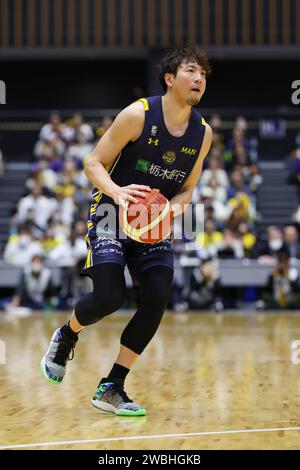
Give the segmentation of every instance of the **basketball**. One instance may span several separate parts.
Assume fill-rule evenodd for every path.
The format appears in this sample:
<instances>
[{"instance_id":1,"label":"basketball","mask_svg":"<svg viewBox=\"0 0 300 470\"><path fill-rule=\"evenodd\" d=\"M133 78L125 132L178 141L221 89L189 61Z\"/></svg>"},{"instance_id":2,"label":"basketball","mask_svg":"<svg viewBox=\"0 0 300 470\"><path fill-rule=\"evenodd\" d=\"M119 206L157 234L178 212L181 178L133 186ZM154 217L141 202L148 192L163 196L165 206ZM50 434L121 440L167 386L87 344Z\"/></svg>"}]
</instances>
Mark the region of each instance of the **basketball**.
<instances>
[{"instance_id":1,"label":"basketball","mask_svg":"<svg viewBox=\"0 0 300 470\"><path fill-rule=\"evenodd\" d=\"M136 241L142 243L157 243L167 237L171 230L173 216L168 199L157 189L151 189L150 193L147 193L145 198L134 196L140 201L137 203L130 202L125 209L120 206L119 215L120 224L123 231L127 236Z\"/></svg>"}]
</instances>

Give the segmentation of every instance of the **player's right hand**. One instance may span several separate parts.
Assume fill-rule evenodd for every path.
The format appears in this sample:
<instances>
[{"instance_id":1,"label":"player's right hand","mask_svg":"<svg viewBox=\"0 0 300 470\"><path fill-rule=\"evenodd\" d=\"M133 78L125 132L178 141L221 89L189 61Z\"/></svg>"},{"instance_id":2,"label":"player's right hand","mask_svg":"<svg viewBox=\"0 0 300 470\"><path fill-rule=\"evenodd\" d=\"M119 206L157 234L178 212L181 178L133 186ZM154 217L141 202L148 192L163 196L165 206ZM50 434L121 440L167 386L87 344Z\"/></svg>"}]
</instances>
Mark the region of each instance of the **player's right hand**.
<instances>
[{"instance_id":1,"label":"player's right hand","mask_svg":"<svg viewBox=\"0 0 300 470\"><path fill-rule=\"evenodd\" d=\"M124 208L126 208L129 203L129 202L138 203L139 201L138 199L133 196L145 197L146 196L145 192L148 192L152 190L149 186L143 185L132 184L124 187L119 187L114 191L113 195L113 199L115 203L123 207Z\"/></svg>"}]
</instances>

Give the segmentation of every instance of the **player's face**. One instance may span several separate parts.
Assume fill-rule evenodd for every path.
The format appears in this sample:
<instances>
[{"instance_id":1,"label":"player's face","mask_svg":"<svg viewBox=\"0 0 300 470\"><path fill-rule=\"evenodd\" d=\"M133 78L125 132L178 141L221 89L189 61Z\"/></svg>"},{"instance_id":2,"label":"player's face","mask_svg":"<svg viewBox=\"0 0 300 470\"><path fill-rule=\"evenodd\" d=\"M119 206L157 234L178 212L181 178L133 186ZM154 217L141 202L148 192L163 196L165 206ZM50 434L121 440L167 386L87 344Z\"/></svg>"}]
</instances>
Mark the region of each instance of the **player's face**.
<instances>
[{"instance_id":1,"label":"player's face","mask_svg":"<svg viewBox=\"0 0 300 470\"><path fill-rule=\"evenodd\" d=\"M183 62L178 68L177 73L175 78L173 75L172 87L176 94L185 101L188 105L193 106L199 103L200 100L205 91L206 85L206 73L204 69L197 63L193 62Z\"/></svg>"}]
</instances>

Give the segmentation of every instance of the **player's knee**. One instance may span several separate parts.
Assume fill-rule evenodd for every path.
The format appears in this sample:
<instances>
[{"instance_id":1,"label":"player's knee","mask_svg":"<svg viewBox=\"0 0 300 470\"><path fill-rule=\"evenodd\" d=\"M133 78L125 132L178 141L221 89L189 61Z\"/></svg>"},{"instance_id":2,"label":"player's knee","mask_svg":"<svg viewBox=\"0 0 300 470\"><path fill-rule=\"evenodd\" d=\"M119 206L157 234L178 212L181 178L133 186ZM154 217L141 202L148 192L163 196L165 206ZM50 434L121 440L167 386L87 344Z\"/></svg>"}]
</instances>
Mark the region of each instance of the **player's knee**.
<instances>
[{"instance_id":1,"label":"player's knee","mask_svg":"<svg viewBox=\"0 0 300 470\"><path fill-rule=\"evenodd\" d=\"M83 326L87 326L91 324L95 323L101 319L104 315L101 316L99 312L94 303L92 294L88 294L79 299L80 300L76 303L75 310L75 315L78 322Z\"/></svg>"},{"instance_id":2,"label":"player's knee","mask_svg":"<svg viewBox=\"0 0 300 470\"><path fill-rule=\"evenodd\" d=\"M124 302L125 298L125 289L117 289L115 288L108 292L100 289L95 289L93 293L93 299L95 306L98 311L105 312L105 315L112 313L121 308Z\"/></svg>"},{"instance_id":3,"label":"player's knee","mask_svg":"<svg viewBox=\"0 0 300 470\"><path fill-rule=\"evenodd\" d=\"M163 285L163 286L157 284L154 289L147 289L142 292L141 300L146 303L149 307L153 309L153 311L164 309L169 300L171 291L171 287L169 288Z\"/></svg>"}]
</instances>

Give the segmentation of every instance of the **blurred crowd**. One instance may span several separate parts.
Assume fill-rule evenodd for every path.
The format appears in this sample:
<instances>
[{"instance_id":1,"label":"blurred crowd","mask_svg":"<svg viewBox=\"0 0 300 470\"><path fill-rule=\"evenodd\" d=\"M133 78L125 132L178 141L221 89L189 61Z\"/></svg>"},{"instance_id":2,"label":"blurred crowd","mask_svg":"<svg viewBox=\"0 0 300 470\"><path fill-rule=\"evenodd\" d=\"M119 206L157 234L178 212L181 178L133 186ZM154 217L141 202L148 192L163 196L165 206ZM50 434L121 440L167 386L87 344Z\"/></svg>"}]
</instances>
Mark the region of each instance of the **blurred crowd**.
<instances>
[{"instance_id":1,"label":"blurred crowd","mask_svg":"<svg viewBox=\"0 0 300 470\"><path fill-rule=\"evenodd\" d=\"M227 306L220 284L219 259L239 259L250 258L273 263L274 268L264 291L256 293L257 306L293 306L298 299L298 272L293 263L300 255L297 228L292 224L282 229L271 225L264 238L256 231L257 209L257 190L263 179L258 171L258 142L255 135L249 135L247 120L241 116L236 119L231 129L226 130L219 115L213 115L209 122L213 130L213 141L211 149L205 160L202 174L193 196L192 215L197 204L202 204L204 208L204 223L196 218L196 231L193 239L185 239L185 234L178 238L180 218L175 219L174 234L174 250L177 261L170 307L178 311L190 309L208 309L221 310ZM81 114L76 114L64 122L58 112L53 112L41 130L34 148L34 157L29 178L26 182L26 194L19 202L10 224L11 233L3 253L4 261L24 268L16 293L11 302L13 306L30 304L32 308L41 308L41 292L55 308L72 308L79 295L85 292L87 286L79 275L86 259L87 251L85 238L87 217L91 198L91 185L83 171L84 159L113 122L111 117L104 117L96 128L85 122ZM49 274L49 266L58 266L62 273L59 288L54 289ZM180 262L184 256L196 260L192 269L186 270ZM300 154L296 153L295 160L300 162Z\"/></svg>"},{"instance_id":2,"label":"blurred crowd","mask_svg":"<svg viewBox=\"0 0 300 470\"><path fill-rule=\"evenodd\" d=\"M38 140L34 148L34 160L31 167L30 175L26 182L26 195L20 200L10 223L11 234L3 252L3 258L6 262L26 268L31 265L36 265L35 256L40 256L40 269L46 269L45 264L61 268L61 278L60 287L54 303L59 308L71 308L75 301L85 288L84 280L80 281L79 274L85 262L87 251L85 238L86 232L86 223L91 197L91 185L83 171L83 159L94 147L96 143L110 126L113 120L109 117L103 118L96 129L85 123L83 118L80 114L76 114L63 123L59 112L52 112L49 118L49 122L42 127Z\"/></svg>"},{"instance_id":3,"label":"blurred crowd","mask_svg":"<svg viewBox=\"0 0 300 470\"><path fill-rule=\"evenodd\" d=\"M176 240L175 249L178 261L181 257L199 259L194 268L185 268L192 265L185 261L185 266L175 272L174 291L172 306L175 310L210 308L218 311L226 307L237 307L237 297L245 303L255 304L259 308L295 308L299 298L299 278L296 261L300 258L300 248L297 225L291 219L291 224L282 229L275 226L269 226L265 234L257 231L256 221L260 218L257 209L257 191L263 180L258 170L258 141L255 135L249 136L247 120L241 116L237 118L231 130L225 131L220 116L214 114L209 122L213 130L213 144L205 162L203 172L194 194L193 200L194 206L198 203L204 204L204 223L196 217L196 235L194 240ZM249 286L237 293L237 289L224 291L220 285L219 259L242 260L246 258L258 260L261 264L273 266L266 286L261 289ZM300 162L300 135L297 155Z\"/></svg>"}]
</instances>

